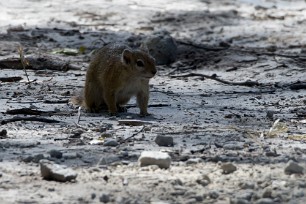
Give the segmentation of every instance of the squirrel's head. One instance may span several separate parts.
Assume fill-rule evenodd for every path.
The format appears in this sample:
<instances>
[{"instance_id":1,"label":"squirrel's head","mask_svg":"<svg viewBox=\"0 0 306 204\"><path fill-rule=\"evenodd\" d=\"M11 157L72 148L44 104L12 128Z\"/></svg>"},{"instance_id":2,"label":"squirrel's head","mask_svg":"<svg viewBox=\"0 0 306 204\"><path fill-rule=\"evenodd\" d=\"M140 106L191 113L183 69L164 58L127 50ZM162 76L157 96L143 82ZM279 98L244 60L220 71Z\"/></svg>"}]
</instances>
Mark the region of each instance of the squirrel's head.
<instances>
[{"instance_id":1,"label":"squirrel's head","mask_svg":"<svg viewBox=\"0 0 306 204\"><path fill-rule=\"evenodd\" d=\"M136 50L125 49L122 53L122 62L126 67L130 69L138 75L144 78L148 79L153 77L156 73L157 72L155 64L155 60L151 57L147 51L143 50Z\"/></svg>"}]
</instances>

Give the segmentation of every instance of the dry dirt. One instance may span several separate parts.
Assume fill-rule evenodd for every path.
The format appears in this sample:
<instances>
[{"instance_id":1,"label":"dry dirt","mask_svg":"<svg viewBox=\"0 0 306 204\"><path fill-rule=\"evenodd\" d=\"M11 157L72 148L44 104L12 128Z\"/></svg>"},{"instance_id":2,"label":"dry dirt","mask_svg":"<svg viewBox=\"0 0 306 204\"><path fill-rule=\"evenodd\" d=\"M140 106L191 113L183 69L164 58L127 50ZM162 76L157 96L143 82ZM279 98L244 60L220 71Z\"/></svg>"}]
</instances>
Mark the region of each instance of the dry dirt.
<instances>
[{"instance_id":1,"label":"dry dirt","mask_svg":"<svg viewBox=\"0 0 306 204\"><path fill-rule=\"evenodd\" d=\"M200 1L174 0L143 1L97 0L84 1L74 0L53 1L29 0L13 0L0 2L0 150L0 203L9 203L162 203L305 203L306 133L305 118L306 90L306 2L299 0L204 0ZM128 105L128 112L112 118L106 113L92 114L82 111L78 125L78 109L69 104L69 98L82 89L89 60L92 51L108 42L120 41L136 47L144 37L158 30L167 30L178 44L178 54L176 62L158 67L159 73L151 80L150 117L140 118L133 99ZM42 157L71 168L79 174L72 182L61 182L42 180L38 160ZM160 170L157 166L139 167L137 160L143 150L167 151L172 159L171 168ZM153 141L157 135L170 136L174 139L174 147L160 147ZM21 46L31 66L27 68L29 83L21 66L17 49ZM135 126L121 125L118 120L133 119L146 121L145 125ZM303 168L296 173L284 173L289 161L293 161ZM118 142L117 147L103 146L103 139L110 137ZM230 163L238 169L226 175L221 168ZM63 153L61 158L50 157L50 149ZM22 77L22 80L6 81L12 77ZM249 86L249 81L256 82L255 86Z\"/></svg>"}]
</instances>

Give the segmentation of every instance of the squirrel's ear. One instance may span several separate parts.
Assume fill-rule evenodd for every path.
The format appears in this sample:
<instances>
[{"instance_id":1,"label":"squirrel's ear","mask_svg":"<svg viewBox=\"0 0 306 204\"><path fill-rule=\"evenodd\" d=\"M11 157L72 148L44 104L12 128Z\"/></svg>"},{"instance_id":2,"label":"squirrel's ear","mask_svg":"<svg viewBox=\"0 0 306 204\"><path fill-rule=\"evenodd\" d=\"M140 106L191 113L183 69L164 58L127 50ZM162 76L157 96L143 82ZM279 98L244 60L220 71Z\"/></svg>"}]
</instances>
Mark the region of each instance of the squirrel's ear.
<instances>
[{"instance_id":1,"label":"squirrel's ear","mask_svg":"<svg viewBox=\"0 0 306 204\"><path fill-rule=\"evenodd\" d=\"M139 48L141 50L148 54L149 54L149 50L146 44L144 42L142 43L141 44Z\"/></svg>"},{"instance_id":2,"label":"squirrel's ear","mask_svg":"<svg viewBox=\"0 0 306 204\"><path fill-rule=\"evenodd\" d=\"M128 49L125 49L122 54L122 61L125 65L126 63L127 65L131 63L132 57L132 51Z\"/></svg>"}]
</instances>

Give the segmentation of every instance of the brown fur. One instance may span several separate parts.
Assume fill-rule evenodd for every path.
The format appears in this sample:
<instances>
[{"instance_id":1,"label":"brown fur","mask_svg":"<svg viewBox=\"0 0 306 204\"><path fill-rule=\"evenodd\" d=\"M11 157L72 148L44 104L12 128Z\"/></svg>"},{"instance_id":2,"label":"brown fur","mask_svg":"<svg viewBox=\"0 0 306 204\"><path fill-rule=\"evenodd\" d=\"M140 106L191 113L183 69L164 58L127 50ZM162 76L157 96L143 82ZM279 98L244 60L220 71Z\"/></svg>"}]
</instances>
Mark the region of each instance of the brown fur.
<instances>
[{"instance_id":1,"label":"brown fur","mask_svg":"<svg viewBox=\"0 0 306 204\"><path fill-rule=\"evenodd\" d=\"M140 109L140 114L144 116L148 114L147 109L149 97L149 79L153 77L156 73L155 60L144 50L134 50L123 44L109 44L98 50L96 52L91 61L87 71L85 84L83 105L88 110L92 112L96 112L106 107L111 115L116 115L119 109L129 101L131 97L136 96L138 105Z\"/></svg>"}]
</instances>

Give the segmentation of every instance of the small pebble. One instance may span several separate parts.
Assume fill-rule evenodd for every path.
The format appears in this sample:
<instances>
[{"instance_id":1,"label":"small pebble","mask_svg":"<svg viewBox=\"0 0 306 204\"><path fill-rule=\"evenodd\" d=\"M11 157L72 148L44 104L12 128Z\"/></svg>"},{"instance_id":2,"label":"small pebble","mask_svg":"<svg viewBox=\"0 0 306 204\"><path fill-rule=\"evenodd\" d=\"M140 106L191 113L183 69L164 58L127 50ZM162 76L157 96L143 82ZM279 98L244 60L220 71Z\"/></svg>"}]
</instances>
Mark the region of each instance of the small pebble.
<instances>
[{"instance_id":1,"label":"small pebble","mask_svg":"<svg viewBox=\"0 0 306 204\"><path fill-rule=\"evenodd\" d=\"M190 198L194 198L197 202L200 202L204 200L203 196L201 195L193 195L195 196L191 196Z\"/></svg>"},{"instance_id":2,"label":"small pebble","mask_svg":"<svg viewBox=\"0 0 306 204\"><path fill-rule=\"evenodd\" d=\"M174 145L173 138L174 137L168 136L162 136L160 135L155 138L155 143L160 146L172 146Z\"/></svg>"},{"instance_id":3,"label":"small pebble","mask_svg":"<svg viewBox=\"0 0 306 204\"><path fill-rule=\"evenodd\" d=\"M222 165L221 166L222 171L223 169L223 174L228 174L232 173L237 170L237 167L231 163L226 163Z\"/></svg>"},{"instance_id":4,"label":"small pebble","mask_svg":"<svg viewBox=\"0 0 306 204\"><path fill-rule=\"evenodd\" d=\"M298 186L301 188L306 188L306 182L304 181L298 181Z\"/></svg>"},{"instance_id":5,"label":"small pebble","mask_svg":"<svg viewBox=\"0 0 306 204\"><path fill-rule=\"evenodd\" d=\"M62 158L63 153L61 151L57 150L53 150L55 149L51 150L50 149L49 153L51 157L59 159Z\"/></svg>"},{"instance_id":6,"label":"small pebble","mask_svg":"<svg viewBox=\"0 0 306 204\"><path fill-rule=\"evenodd\" d=\"M217 199L219 197L219 193L216 191L213 191L209 192L209 197L213 199Z\"/></svg>"},{"instance_id":7,"label":"small pebble","mask_svg":"<svg viewBox=\"0 0 306 204\"><path fill-rule=\"evenodd\" d=\"M240 185L241 189L254 189L255 188L255 184L252 182L244 182L246 183L241 183Z\"/></svg>"},{"instance_id":8,"label":"small pebble","mask_svg":"<svg viewBox=\"0 0 306 204\"><path fill-rule=\"evenodd\" d=\"M38 154L33 156L28 156L22 159L23 162L28 163L32 162L35 163L39 163L40 160L45 159L44 155L42 154Z\"/></svg>"},{"instance_id":9,"label":"small pebble","mask_svg":"<svg viewBox=\"0 0 306 204\"><path fill-rule=\"evenodd\" d=\"M100 202L104 203L108 203L110 200L110 195L107 193L102 193L102 194L99 198Z\"/></svg>"},{"instance_id":10,"label":"small pebble","mask_svg":"<svg viewBox=\"0 0 306 204\"><path fill-rule=\"evenodd\" d=\"M286 174L303 174L303 172L304 168L297 163L291 160L286 164L285 170L284 170Z\"/></svg>"},{"instance_id":11,"label":"small pebble","mask_svg":"<svg viewBox=\"0 0 306 204\"><path fill-rule=\"evenodd\" d=\"M204 187L205 186L206 186L211 183L211 182L210 178L206 175L202 175L200 179L199 177L196 181L196 182Z\"/></svg>"},{"instance_id":12,"label":"small pebble","mask_svg":"<svg viewBox=\"0 0 306 204\"><path fill-rule=\"evenodd\" d=\"M249 201L244 199L238 198L234 198L230 200L230 204L248 204L251 202Z\"/></svg>"},{"instance_id":13,"label":"small pebble","mask_svg":"<svg viewBox=\"0 0 306 204\"><path fill-rule=\"evenodd\" d=\"M271 187L266 187L263 192L262 197L263 198L271 198L272 196L272 191Z\"/></svg>"},{"instance_id":14,"label":"small pebble","mask_svg":"<svg viewBox=\"0 0 306 204\"><path fill-rule=\"evenodd\" d=\"M236 197L239 199L246 200L250 201L251 200L254 193L253 191L248 191L244 192L238 193L240 194Z\"/></svg>"},{"instance_id":15,"label":"small pebble","mask_svg":"<svg viewBox=\"0 0 306 204\"><path fill-rule=\"evenodd\" d=\"M274 201L272 199L268 198L262 198L258 200L254 203L259 204L274 204Z\"/></svg>"},{"instance_id":16,"label":"small pebble","mask_svg":"<svg viewBox=\"0 0 306 204\"><path fill-rule=\"evenodd\" d=\"M115 139L107 138L106 140L105 138L103 145L106 146L110 146L114 147L119 145L119 144Z\"/></svg>"}]
</instances>

